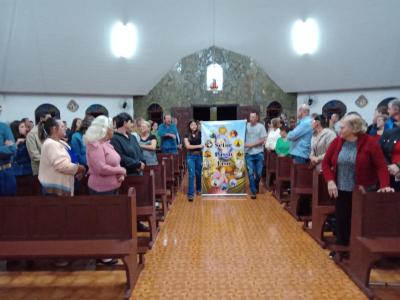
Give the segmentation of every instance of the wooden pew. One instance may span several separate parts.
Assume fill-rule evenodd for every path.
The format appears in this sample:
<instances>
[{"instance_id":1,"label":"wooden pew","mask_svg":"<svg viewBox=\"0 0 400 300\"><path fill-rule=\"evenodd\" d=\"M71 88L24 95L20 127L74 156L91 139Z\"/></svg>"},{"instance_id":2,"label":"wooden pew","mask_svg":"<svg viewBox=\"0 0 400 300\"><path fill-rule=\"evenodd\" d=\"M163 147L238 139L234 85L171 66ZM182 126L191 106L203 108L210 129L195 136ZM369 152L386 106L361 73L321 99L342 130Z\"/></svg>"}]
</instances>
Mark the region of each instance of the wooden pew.
<instances>
[{"instance_id":1,"label":"wooden pew","mask_svg":"<svg viewBox=\"0 0 400 300\"><path fill-rule=\"evenodd\" d=\"M186 148L183 147L180 151L179 149L180 161L180 172L181 170L182 177L182 179L186 171Z\"/></svg>"},{"instance_id":2,"label":"wooden pew","mask_svg":"<svg viewBox=\"0 0 400 300\"><path fill-rule=\"evenodd\" d=\"M154 171L150 169L150 172L146 173L142 176L127 176L123 182L119 190L119 194L122 195L127 194L130 187L135 187L136 193L136 203L137 221L145 221L149 223L150 237L138 236L138 252L141 263L144 263L144 255L153 245L155 241L157 233L155 203L155 180Z\"/></svg>"},{"instance_id":3,"label":"wooden pew","mask_svg":"<svg viewBox=\"0 0 400 300\"><path fill-rule=\"evenodd\" d=\"M297 220L301 220L305 222L305 223L312 219L310 216L303 216L299 213L299 209L301 198L308 196L311 198L313 190L313 170L309 168L308 164L297 164L293 162L291 168L291 178L290 183L291 189L290 200L289 205L285 207L292 216Z\"/></svg>"},{"instance_id":4,"label":"wooden pew","mask_svg":"<svg viewBox=\"0 0 400 300\"><path fill-rule=\"evenodd\" d=\"M324 248L326 247L326 242L323 236L324 225L328 216L335 213L335 200L329 196L327 185L322 173L318 168L313 171L313 182L312 205L312 227L307 229L307 231L311 236L318 244Z\"/></svg>"},{"instance_id":5,"label":"wooden pew","mask_svg":"<svg viewBox=\"0 0 400 300\"><path fill-rule=\"evenodd\" d=\"M380 193L353 191L352 208L352 218L349 260L347 261L338 262L339 264L356 284L369 296L373 297L372 293L369 287L370 272L376 263L384 258L393 257L400 258L400 193Z\"/></svg>"},{"instance_id":6,"label":"wooden pew","mask_svg":"<svg viewBox=\"0 0 400 300\"><path fill-rule=\"evenodd\" d=\"M31 196L35 195L38 196L42 195L41 189L41 185L38 179L38 176L26 175L22 175L24 176L17 176L16 179L16 196Z\"/></svg>"},{"instance_id":7,"label":"wooden pew","mask_svg":"<svg viewBox=\"0 0 400 300\"><path fill-rule=\"evenodd\" d=\"M271 191L272 190L273 190L275 176L276 170L276 164L277 156L275 152L276 151L273 151L267 150L265 162L266 166L266 188Z\"/></svg>"},{"instance_id":8,"label":"wooden pew","mask_svg":"<svg viewBox=\"0 0 400 300\"><path fill-rule=\"evenodd\" d=\"M174 165L173 160L174 158L172 154L157 153L158 162L159 160L160 162L163 158L167 158L166 165L166 170L167 186L168 191L169 189L168 201L171 205L173 201L175 196L175 184L174 169Z\"/></svg>"},{"instance_id":9,"label":"wooden pew","mask_svg":"<svg viewBox=\"0 0 400 300\"><path fill-rule=\"evenodd\" d=\"M0 202L0 260L29 260L43 258L75 259L86 258L118 258L122 259L126 273L127 283L125 298L129 299L139 274L139 267L137 263L136 205L135 191L132 187L126 195L77 196L73 197L41 196L29 196L1 197Z\"/></svg>"},{"instance_id":10,"label":"wooden pew","mask_svg":"<svg viewBox=\"0 0 400 300\"><path fill-rule=\"evenodd\" d=\"M179 189L181 185L182 181L180 169L180 158L179 153L177 154L173 154L174 169L174 173L175 183L176 189Z\"/></svg>"},{"instance_id":11,"label":"wooden pew","mask_svg":"<svg viewBox=\"0 0 400 300\"><path fill-rule=\"evenodd\" d=\"M149 174L150 170L154 170L155 180L155 193L156 201L159 200L162 206L162 208L159 214L157 209L157 222L164 220L166 216L168 211L167 194L166 168L166 164L168 160L167 158L163 158L158 165L154 166L146 166L144 172Z\"/></svg>"},{"instance_id":12,"label":"wooden pew","mask_svg":"<svg viewBox=\"0 0 400 300\"><path fill-rule=\"evenodd\" d=\"M290 170L292 162L292 159L289 157L279 157L278 155L276 162L276 177L275 192L274 194L277 199L282 203L283 202L287 202L289 197L289 196L284 199L283 196L283 188L288 187L290 184Z\"/></svg>"}]
</instances>

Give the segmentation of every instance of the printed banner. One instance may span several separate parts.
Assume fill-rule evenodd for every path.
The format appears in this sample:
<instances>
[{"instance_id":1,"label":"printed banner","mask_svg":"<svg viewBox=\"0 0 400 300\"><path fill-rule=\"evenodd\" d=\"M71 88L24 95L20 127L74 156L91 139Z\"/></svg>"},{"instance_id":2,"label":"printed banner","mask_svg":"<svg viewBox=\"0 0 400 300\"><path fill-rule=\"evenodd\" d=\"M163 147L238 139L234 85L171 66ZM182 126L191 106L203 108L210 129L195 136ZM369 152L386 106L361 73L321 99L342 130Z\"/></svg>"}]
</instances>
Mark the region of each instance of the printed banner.
<instances>
[{"instance_id":1,"label":"printed banner","mask_svg":"<svg viewBox=\"0 0 400 300\"><path fill-rule=\"evenodd\" d=\"M233 121L203 121L201 127L202 144L204 145L203 152L202 185L202 195L222 195L245 194L246 190L245 186L246 182L245 177L245 158L244 147L246 124L245 120Z\"/></svg>"}]
</instances>

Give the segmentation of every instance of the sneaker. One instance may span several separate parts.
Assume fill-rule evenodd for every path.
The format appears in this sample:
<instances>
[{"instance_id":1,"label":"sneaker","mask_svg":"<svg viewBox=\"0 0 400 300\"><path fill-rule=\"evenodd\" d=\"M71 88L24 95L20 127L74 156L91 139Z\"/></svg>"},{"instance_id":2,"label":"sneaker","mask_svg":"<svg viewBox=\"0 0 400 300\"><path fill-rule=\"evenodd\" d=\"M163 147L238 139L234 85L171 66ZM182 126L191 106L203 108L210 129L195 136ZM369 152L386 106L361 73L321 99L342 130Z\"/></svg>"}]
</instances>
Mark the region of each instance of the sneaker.
<instances>
[{"instance_id":1,"label":"sneaker","mask_svg":"<svg viewBox=\"0 0 400 300\"><path fill-rule=\"evenodd\" d=\"M257 197L255 193L252 193L251 198L251 199L255 200Z\"/></svg>"},{"instance_id":2,"label":"sneaker","mask_svg":"<svg viewBox=\"0 0 400 300\"><path fill-rule=\"evenodd\" d=\"M97 258L96 263L107 265L114 265L118 263L118 259L113 258L115 259L113 259L109 258L107 259L98 259Z\"/></svg>"},{"instance_id":3,"label":"sneaker","mask_svg":"<svg viewBox=\"0 0 400 300\"><path fill-rule=\"evenodd\" d=\"M149 226L148 226L142 222L138 222L137 227L137 231L143 231L141 232L146 231L144 232L149 231Z\"/></svg>"},{"instance_id":4,"label":"sneaker","mask_svg":"<svg viewBox=\"0 0 400 300\"><path fill-rule=\"evenodd\" d=\"M336 255L336 252L334 251L330 251L329 256L331 259L334 259Z\"/></svg>"},{"instance_id":5,"label":"sneaker","mask_svg":"<svg viewBox=\"0 0 400 300\"><path fill-rule=\"evenodd\" d=\"M196 194L196 195L201 196L201 191L197 191Z\"/></svg>"},{"instance_id":6,"label":"sneaker","mask_svg":"<svg viewBox=\"0 0 400 300\"><path fill-rule=\"evenodd\" d=\"M188 201L191 202L193 201L193 196L188 196Z\"/></svg>"},{"instance_id":7,"label":"sneaker","mask_svg":"<svg viewBox=\"0 0 400 300\"><path fill-rule=\"evenodd\" d=\"M62 260L53 262L53 265L58 268L62 268L66 267L70 265L70 262L66 261L60 261Z\"/></svg>"}]
</instances>

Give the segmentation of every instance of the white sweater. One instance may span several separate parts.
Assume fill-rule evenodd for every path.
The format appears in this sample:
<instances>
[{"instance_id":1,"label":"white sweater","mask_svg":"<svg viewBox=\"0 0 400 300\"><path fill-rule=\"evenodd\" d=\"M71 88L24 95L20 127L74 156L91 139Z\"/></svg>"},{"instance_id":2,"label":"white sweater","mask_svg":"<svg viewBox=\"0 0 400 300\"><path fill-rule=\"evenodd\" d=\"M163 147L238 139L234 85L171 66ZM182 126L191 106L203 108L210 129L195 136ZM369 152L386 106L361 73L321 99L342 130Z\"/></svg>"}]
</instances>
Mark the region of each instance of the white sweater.
<instances>
[{"instance_id":1,"label":"white sweater","mask_svg":"<svg viewBox=\"0 0 400 300\"><path fill-rule=\"evenodd\" d=\"M50 138L47 138L42 146L39 170L39 180L44 189L49 193L54 193L60 195L69 195L73 196L74 192L74 175L77 173L78 165L71 162L71 158L67 150L70 149L69 145L62 141L57 141Z\"/></svg>"},{"instance_id":2,"label":"white sweater","mask_svg":"<svg viewBox=\"0 0 400 300\"><path fill-rule=\"evenodd\" d=\"M281 136L280 135L280 129L278 128L276 129L271 129L268 133L267 139L265 144L265 148L269 150L275 150L276 145L277 141Z\"/></svg>"}]
</instances>

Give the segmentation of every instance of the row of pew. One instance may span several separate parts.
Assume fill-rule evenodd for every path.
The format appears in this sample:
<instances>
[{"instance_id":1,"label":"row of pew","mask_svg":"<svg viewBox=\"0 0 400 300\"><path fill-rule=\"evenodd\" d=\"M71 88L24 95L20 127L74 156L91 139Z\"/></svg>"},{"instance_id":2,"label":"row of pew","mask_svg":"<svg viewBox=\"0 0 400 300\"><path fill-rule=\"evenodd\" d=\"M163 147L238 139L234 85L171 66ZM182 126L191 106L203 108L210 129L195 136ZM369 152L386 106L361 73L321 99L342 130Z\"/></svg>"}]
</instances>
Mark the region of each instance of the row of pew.
<instances>
[{"instance_id":1,"label":"row of pew","mask_svg":"<svg viewBox=\"0 0 400 300\"><path fill-rule=\"evenodd\" d=\"M351 236L349 246L336 246L333 232L326 232L327 221L335 212L335 200L329 196L326 183L320 170L306 165L295 164L290 157L278 157L274 151L266 151L265 155L266 181L266 186L274 196L295 219L302 222L304 230L323 248L327 248L338 253L334 260L360 288L368 297L374 298L370 280L371 270L381 262L400 258L400 193L387 193L367 192L361 189L353 191ZM310 209L306 215L302 214L302 207L309 205Z\"/></svg>"},{"instance_id":2,"label":"row of pew","mask_svg":"<svg viewBox=\"0 0 400 300\"><path fill-rule=\"evenodd\" d=\"M174 201L176 193L181 186L182 180L186 168L183 150L176 154L167 154L157 153L159 165L146 167L142 176L127 176L119 190L119 195L89 195L87 184L88 176L81 181L74 197L42 196L40 184L37 177L31 176L22 176L17 178L17 195L13 197L0 197L0 260L12 260L63 259L67 260L86 259L117 258L122 260L127 282L124 298L129 299L139 275L145 264L144 255L151 249L154 244L161 225ZM144 222L149 225L141 233L138 229L138 222Z\"/></svg>"}]
</instances>

